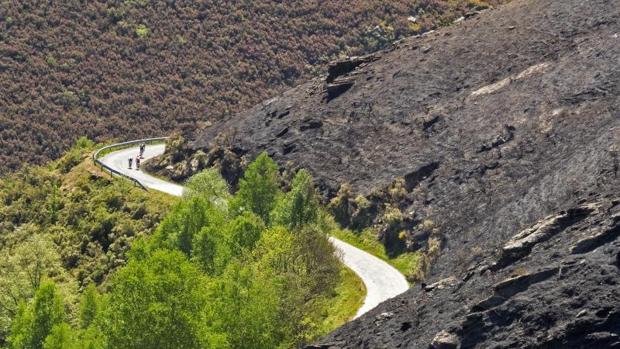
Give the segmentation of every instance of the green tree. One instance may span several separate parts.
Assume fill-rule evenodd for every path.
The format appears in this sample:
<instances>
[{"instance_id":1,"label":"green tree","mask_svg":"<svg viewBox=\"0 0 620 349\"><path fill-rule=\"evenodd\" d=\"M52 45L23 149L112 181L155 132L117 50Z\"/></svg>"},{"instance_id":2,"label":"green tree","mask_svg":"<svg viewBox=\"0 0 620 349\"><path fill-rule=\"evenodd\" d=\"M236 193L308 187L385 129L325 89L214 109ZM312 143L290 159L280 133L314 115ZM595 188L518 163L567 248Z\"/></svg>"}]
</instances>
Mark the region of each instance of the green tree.
<instances>
[{"instance_id":1,"label":"green tree","mask_svg":"<svg viewBox=\"0 0 620 349\"><path fill-rule=\"evenodd\" d=\"M76 349L102 349L106 348L106 342L105 337L100 328L92 325L86 329L82 329L79 335L79 339L76 345Z\"/></svg>"},{"instance_id":2,"label":"green tree","mask_svg":"<svg viewBox=\"0 0 620 349\"><path fill-rule=\"evenodd\" d=\"M191 256L192 244L194 238L210 221L222 216L213 207L206 198L198 196L192 196L176 204L171 213L167 215L159 227L155 235L155 247L165 247L171 249L178 249L183 252L188 256Z\"/></svg>"},{"instance_id":3,"label":"green tree","mask_svg":"<svg viewBox=\"0 0 620 349\"><path fill-rule=\"evenodd\" d=\"M69 325L65 323L55 325L52 329L51 332L46 338L44 342L43 349L75 349L77 346L76 340L73 332Z\"/></svg>"},{"instance_id":4,"label":"green tree","mask_svg":"<svg viewBox=\"0 0 620 349\"><path fill-rule=\"evenodd\" d=\"M277 325L283 334L284 342L290 347L310 339L314 333L314 326L318 320L312 317L319 315L315 307L317 303L312 301L320 297L329 296L339 282L339 262L334 253L334 248L329 242L326 235L315 225L309 225L293 232L283 226L268 229L264 232L253 253L256 261L258 270L267 271L271 274L271 282L278 285L282 289L287 291L279 294L278 311L278 319L285 319Z\"/></svg>"},{"instance_id":5,"label":"green tree","mask_svg":"<svg viewBox=\"0 0 620 349\"><path fill-rule=\"evenodd\" d=\"M292 182L292 189L279 201L277 206L272 214L274 223L281 224L293 228L298 228L304 225L316 222L319 216L320 203L313 184L312 178L308 172L303 169L297 172Z\"/></svg>"},{"instance_id":6,"label":"green tree","mask_svg":"<svg viewBox=\"0 0 620 349\"><path fill-rule=\"evenodd\" d=\"M190 263L182 253L177 251L158 250L145 260L132 260L117 273L113 281L104 323L109 346L113 348L172 348L203 348L221 344L219 337L208 328L205 316L205 308L207 304L205 279L194 265Z\"/></svg>"},{"instance_id":7,"label":"green tree","mask_svg":"<svg viewBox=\"0 0 620 349\"><path fill-rule=\"evenodd\" d=\"M99 312L99 301L98 299L99 295L94 285L95 284L90 284L84 291L82 297L80 308L80 325L82 329L88 328L95 320Z\"/></svg>"},{"instance_id":8,"label":"green tree","mask_svg":"<svg viewBox=\"0 0 620 349\"><path fill-rule=\"evenodd\" d=\"M284 292L280 284L270 275L268 270L259 270L256 265L233 261L228 266L225 273L220 277L211 282L209 287L210 309L209 317L218 331L226 334L226 338L231 348L264 349L278 348L285 338L280 325L282 321L286 321L286 317L280 318L280 294Z\"/></svg>"},{"instance_id":9,"label":"green tree","mask_svg":"<svg viewBox=\"0 0 620 349\"><path fill-rule=\"evenodd\" d=\"M33 348L41 348L45 339L50 333L53 327L58 324L62 323L64 316L64 312L63 303L61 298L57 291L56 286L53 282L43 282L35 294L33 305L33 313L32 344Z\"/></svg>"},{"instance_id":10,"label":"green tree","mask_svg":"<svg viewBox=\"0 0 620 349\"><path fill-rule=\"evenodd\" d=\"M279 182L280 181L277 164L264 152L258 156L254 162L249 165L239 183L239 188L231 203L231 207L234 212L239 213L248 210L256 214L267 224L269 224L269 215L275 205L276 200L280 193Z\"/></svg>"},{"instance_id":11,"label":"green tree","mask_svg":"<svg viewBox=\"0 0 620 349\"><path fill-rule=\"evenodd\" d=\"M201 268L201 270L210 275L219 274L227 264L231 256L231 251L228 243L223 236L221 232L221 227L215 226L207 226L200 231L195 237L193 242L192 261L198 264Z\"/></svg>"},{"instance_id":12,"label":"green tree","mask_svg":"<svg viewBox=\"0 0 620 349\"><path fill-rule=\"evenodd\" d=\"M261 218L251 212L245 212L228 222L225 229L225 233L230 242L232 254L237 255L241 254L245 250L252 250L257 242L260 238L262 233L265 229L265 225Z\"/></svg>"},{"instance_id":13,"label":"green tree","mask_svg":"<svg viewBox=\"0 0 620 349\"><path fill-rule=\"evenodd\" d=\"M16 349L20 348L37 349L41 349L46 338L51 332L53 327L62 323L64 318L64 311L62 299L58 293L55 284L50 281L42 283L37 291L31 304L27 307L22 306L19 311L15 319L10 340L11 348Z\"/></svg>"},{"instance_id":14,"label":"green tree","mask_svg":"<svg viewBox=\"0 0 620 349\"><path fill-rule=\"evenodd\" d=\"M12 327L11 336L9 337L10 349L31 348L33 315L32 310L22 301L19 305L15 316L12 323Z\"/></svg>"},{"instance_id":15,"label":"green tree","mask_svg":"<svg viewBox=\"0 0 620 349\"><path fill-rule=\"evenodd\" d=\"M27 234L26 240L10 248L0 251L0 335L8 332L12 319L16 314L20 301L29 301L41 284L41 280L47 277L53 277L57 280L64 280L67 276L61 266L60 259L55 246L49 239L41 235L36 227L28 224L23 226L14 233L17 234Z\"/></svg>"},{"instance_id":16,"label":"green tree","mask_svg":"<svg viewBox=\"0 0 620 349\"><path fill-rule=\"evenodd\" d=\"M206 199L214 205L222 209L225 209L228 200L230 196L228 184L226 182L222 177L216 168L209 168L191 177L187 182L185 186L184 196L188 198L195 196L199 196Z\"/></svg>"}]
</instances>

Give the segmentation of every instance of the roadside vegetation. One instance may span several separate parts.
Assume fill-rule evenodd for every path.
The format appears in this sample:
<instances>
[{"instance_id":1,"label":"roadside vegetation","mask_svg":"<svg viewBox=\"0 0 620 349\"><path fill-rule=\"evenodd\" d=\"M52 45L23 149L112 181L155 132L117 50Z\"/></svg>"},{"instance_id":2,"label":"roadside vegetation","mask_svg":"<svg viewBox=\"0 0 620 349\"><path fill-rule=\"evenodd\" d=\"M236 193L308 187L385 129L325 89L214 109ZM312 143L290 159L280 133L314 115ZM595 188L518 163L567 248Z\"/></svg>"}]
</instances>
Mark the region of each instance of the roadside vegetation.
<instances>
[{"instance_id":1,"label":"roadside vegetation","mask_svg":"<svg viewBox=\"0 0 620 349\"><path fill-rule=\"evenodd\" d=\"M92 142L82 138L63 158L47 166L26 168L0 181L0 326L0 347L49 349L60 348L290 348L309 341L332 330L352 317L362 302L365 292L360 280L341 264L327 238L333 228L329 216L320 204L309 174L303 170L297 172L288 191L282 191L277 165L264 153L247 167L236 194L230 195L228 186L215 169L204 170L187 183L188 191L181 200L153 192L143 192L125 181L113 180L96 168L88 158L94 147Z\"/></svg>"},{"instance_id":2,"label":"roadside vegetation","mask_svg":"<svg viewBox=\"0 0 620 349\"><path fill-rule=\"evenodd\" d=\"M341 229L332 231L332 235L383 260L401 272L410 281L414 280L420 272L421 265L421 261L424 257L422 252L405 252L393 257L389 256L384 245L378 240L376 232L373 232L373 228L367 228L360 232L355 232L351 230L345 230Z\"/></svg>"}]
</instances>

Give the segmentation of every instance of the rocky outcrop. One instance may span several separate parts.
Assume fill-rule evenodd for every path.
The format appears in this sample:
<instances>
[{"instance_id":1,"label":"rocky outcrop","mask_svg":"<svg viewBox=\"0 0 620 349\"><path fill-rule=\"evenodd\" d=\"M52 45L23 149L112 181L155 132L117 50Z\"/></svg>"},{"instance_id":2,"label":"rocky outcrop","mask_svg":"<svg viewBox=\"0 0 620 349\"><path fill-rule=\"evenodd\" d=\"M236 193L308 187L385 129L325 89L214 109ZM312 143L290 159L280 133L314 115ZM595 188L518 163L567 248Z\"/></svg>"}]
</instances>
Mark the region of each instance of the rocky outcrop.
<instances>
[{"instance_id":1,"label":"rocky outcrop","mask_svg":"<svg viewBox=\"0 0 620 349\"><path fill-rule=\"evenodd\" d=\"M554 217L566 217L568 211L579 211L583 213L582 219L572 220L547 238L531 240L527 252L498 270L489 267L497 263L497 257L489 256L479 261L468 271L409 292L403 296L385 303L365 317L349 324L327 338L324 343L332 343L324 348L348 348L359 347L358 343L364 343L364 347L381 348L408 347L421 348L620 348L620 274L620 240L608 238L620 230L620 222L616 219L620 211L620 202L613 197L596 195L586 205L578 204ZM533 232L549 225L553 218L547 217L523 231ZM519 242L525 235L520 231L510 240ZM402 330L404 322L411 324L412 329ZM376 326L376 316L382 318L381 327ZM601 241L596 246L583 241ZM389 318L381 317L389 309L391 314ZM587 251L579 247L588 245Z\"/></svg>"}]
</instances>

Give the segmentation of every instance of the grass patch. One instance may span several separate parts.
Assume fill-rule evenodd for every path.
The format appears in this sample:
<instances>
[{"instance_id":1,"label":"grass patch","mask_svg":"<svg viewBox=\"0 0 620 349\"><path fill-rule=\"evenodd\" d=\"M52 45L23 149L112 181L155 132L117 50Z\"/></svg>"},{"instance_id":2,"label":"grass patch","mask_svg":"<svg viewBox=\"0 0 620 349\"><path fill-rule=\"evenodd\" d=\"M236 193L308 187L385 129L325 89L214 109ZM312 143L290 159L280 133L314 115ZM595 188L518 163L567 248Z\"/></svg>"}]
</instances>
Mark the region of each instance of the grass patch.
<instances>
[{"instance_id":1,"label":"grass patch","mask_svg":"<svg viewBox=\"0 0 620 349\"><path fill-rule=\"evenodd\" d=\"M336 287L334 297L326 300L323 309L323 320L318 324L317 333L317 337L325 335L344 324L353 318L362 305L366 295L366 289L364 284L360 278L350 269L342 264L340 273L341 277L341 283Z\"/></svg>"},{"instance_id":2,"label":"grass patch","mask_svg":"<svg viewBox=\"0 0 620 349\"><path fill-rule=\"evenodd\" d=\"M408 252L401 254L396 257L392 258L388 256L382 243L378 241L372 229L366 229L359 233L348 230L334 230L333 235L337 238L363 250L387 262L398 270L409 279L414 275L415 275L419 267L419 262L422 255L417 252Z\"/></svg>"}]
</instances>

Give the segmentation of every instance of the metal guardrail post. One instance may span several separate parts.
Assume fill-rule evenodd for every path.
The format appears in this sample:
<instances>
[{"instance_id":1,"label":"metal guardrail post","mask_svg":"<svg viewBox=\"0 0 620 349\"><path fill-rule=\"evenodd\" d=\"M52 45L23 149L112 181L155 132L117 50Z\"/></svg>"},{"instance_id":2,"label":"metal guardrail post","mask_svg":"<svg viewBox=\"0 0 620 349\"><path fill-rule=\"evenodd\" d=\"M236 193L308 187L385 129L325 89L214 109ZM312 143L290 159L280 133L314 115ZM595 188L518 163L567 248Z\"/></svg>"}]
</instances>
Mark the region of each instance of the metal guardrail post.
<instances>
[{"instance_id":1,"label":"metal guardrail post","mask_svg":"<svg viewBox=\"0 0 620 349\"><path fill-rule=\"evenodd\" d=\"M99 155L104 151L122 147L130 146L136 144L144 143L148 144L151 143L165 141L170 137L158 137L154 138L150 138L118 143L106 146L99 149L92 155L94 163L104 170L107 170L111 175L115 175L120 176L129 180L146 191L148 191L148 188L138 180L119 172L108 166L99 160Z\"/></svg>"}]
</instances>

